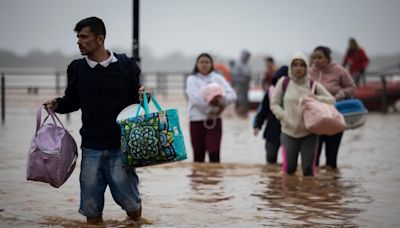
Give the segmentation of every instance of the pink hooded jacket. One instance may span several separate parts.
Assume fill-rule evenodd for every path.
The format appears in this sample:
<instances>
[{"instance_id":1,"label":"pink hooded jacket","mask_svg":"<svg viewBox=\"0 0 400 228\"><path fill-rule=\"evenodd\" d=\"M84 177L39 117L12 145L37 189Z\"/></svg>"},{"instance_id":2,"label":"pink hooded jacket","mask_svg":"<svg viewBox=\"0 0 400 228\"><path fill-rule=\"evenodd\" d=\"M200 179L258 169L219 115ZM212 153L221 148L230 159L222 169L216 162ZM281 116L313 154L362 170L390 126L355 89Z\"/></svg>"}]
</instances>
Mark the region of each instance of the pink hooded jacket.
<instances>
[{"instance_id":1,"label":"pink hooded jacket","mask_svg":"<svg viewBox=\"0 0 400 228\"><path fill-rule=\"evenodd\" d=\"M337 100L343 99L347 97L353 97L355 93L356 87L354 82L351 76L347 70L340 65L332 61L331 61L325 69L321 70L312 65L309 71L309 75L311 79L320 82L332 95L336 97ZM336 96L339 93L342 96Z\"/></svg>"}]
</instances>

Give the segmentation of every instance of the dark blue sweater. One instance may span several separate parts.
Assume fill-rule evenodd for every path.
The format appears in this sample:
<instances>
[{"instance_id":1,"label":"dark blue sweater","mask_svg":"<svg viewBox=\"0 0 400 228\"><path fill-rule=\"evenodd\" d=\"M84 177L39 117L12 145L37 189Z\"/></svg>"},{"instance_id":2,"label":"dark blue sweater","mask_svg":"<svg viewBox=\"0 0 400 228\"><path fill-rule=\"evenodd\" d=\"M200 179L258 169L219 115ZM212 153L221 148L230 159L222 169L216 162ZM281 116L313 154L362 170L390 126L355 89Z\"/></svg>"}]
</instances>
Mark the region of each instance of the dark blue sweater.
<instances>
[{"instance_id":1,"label":"dark blue sweater","mask_svg":"<svg viewBox=\"0 0 400 228\"><path fill-rule=\"evenodd\" d=\"M253 128L257 128L261 129L265 121L267 120L267 124L264 131L263 136L263 138L271 142L278 143L279 145L280 141L281 126L279 121L275 116L270 109L270 103L269 96L268 92L266 92L262 101L259 105L253 122Z\"/></svg>"},{"instance_id":2,"label":"dark blue sweater","mask_svg":"<svg viewBox=\"0 0 400 228\"><path fill-rule=\"evenodd\" d=\"M265 121L267 120L267 124L264 131L263 138L269 141L276 143L280 143L281 125L279 121L275 116L270 109L270 103L269 94L270 93L266 92L262 101L259 105L253 123L253 128L257 128L261 129ZM288 66L281 66L273 76L272 85L275 86L280 77L288 75ZM283 90L287 90L284 87Z\"/></svg>"},{"instance_id":3,"label":"dark blue sweater","mask_svg":"<svg viewBox=\"0 0 400 228\"><path fill-rule=\"evenodd\" d=\"M106 67L99 65L93 68L89 66L84 58L75 60L69 65L67 71L68 83L65 94L62 98L57 98L58 104L56 112L61 113L68 113L81 109L82 113L82 128L79 130L82 137L82 147L103 150L120 148L120 130L116 122L117 115L126 107L135 103L139 103L138 92L140 70L138 66L125 55L116 55L119 61L112 63Z\"/></svg>"}]
</instances>

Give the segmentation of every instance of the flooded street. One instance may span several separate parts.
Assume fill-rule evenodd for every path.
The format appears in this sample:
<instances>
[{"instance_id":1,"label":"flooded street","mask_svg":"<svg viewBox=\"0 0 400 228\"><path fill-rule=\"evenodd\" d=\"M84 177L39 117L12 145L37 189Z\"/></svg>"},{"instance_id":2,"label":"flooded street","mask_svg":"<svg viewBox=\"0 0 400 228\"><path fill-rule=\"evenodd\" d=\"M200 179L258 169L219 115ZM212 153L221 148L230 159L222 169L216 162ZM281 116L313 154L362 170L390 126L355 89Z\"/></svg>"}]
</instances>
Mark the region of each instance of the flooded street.
<instances>
[{"instance_id":1,"label":"flooded street","mask_svg":"<svg viewBox=\"0 0 400 228\"><path fill-rule=\"evenodd\" d=\"M221 155L222 164L192 164L192 154L184 99L171 97L167 100L159 99L160 104L165 108L178 106L189 159L182 162L136 169L140 178L140 189L143 201L143 220L138 224L127 219L125 214L113 200L107 188L104 212L105 227L288 227L400 227L400 113L370 113L366 125L361 128L345 132L338 160L339 172L333 172L324 167L320 168L316 177L302 177L299 167L295 176L283 176L280 165L265 165L264 139L253 136L251 123L254 113L247 120L239 119L227 113L223 123L223 137ZM25 181L27 153L30 141L34 133L36 105L53 96L39 95L16 101L8 106L6 124L0 127L0 227L85 227L85 218L78 213L79 199L79 165L75 170L70 179L58 190L46 184ZM60 118L79 144L80 112L72 114L69 123L64 116ZM321 155L321 163L325 163L325 156Z\"/></svg>"}]
</instances>

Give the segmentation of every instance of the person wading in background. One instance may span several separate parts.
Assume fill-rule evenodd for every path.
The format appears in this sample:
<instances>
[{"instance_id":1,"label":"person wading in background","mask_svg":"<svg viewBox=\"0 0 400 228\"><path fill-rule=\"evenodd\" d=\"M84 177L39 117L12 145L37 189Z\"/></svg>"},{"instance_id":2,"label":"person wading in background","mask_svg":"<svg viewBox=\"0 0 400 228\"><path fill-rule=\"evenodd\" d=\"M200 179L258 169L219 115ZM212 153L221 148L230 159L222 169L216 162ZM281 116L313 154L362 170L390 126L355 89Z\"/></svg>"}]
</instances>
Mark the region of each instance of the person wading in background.
<instances>
[{"instance_id":1,"label":"person wading in background","mask_svg":"<svg viewBox=\"0 0 400 228\"><path fill-rule=\"evenodd\" d=\"M222 75L214 72L213 65L213 59L208 53L202 53L197 57L194 69L191 75L188 76L186 82L186 92L188 99L188 110L190 122L190 132L192 145L194 156L194 162L204 162L206 153L208 152L210 162L216 163L220 162L220 148L222 136L222 123L221 114L229 104L234 103L236 99L236 93ZM217 83L225 93L214 97L208 102L202 95L201 90L212 83Z\"/></svg>"},{"instance_id":2,"label":"person wading in background","mask_svg":"<svg viewBox=\"0 0 400 228\"><path fill-rule=\"evenodd\" d=\"M248 94L251 78L251 68L248 62L251 56L250 52L243 50L241 53L239 61L235 65L234 69L232 71L232 87L236 90L237 96L236 111L239 117L243 118L247 118L249 109L249 103Z\"/></svg>"},{"instance_id":3,"label":"person wading in background","mask_svg":"<svg viewBox=\"0 0 400 228\"><path fill-rule=\"evenodd\" d=\"M308 61L304 54L300 53L295 53L289 66L289 80L285 88L284 83L287 77L282 77L276 85L274 93L272 97L271 106L272 111L281 124L281 142L286 152L286 160L282 161L287 169L285 170L287 174L294 174L297 168L297 162L299 153L301 153L301 164L304 177L314 175L315 168L313 164L317 145L317 136L306 129L303 120L303 107L298 104L302 97L309 96L311 91L310 79L308 73ZM316 94L310 95L322 102L334 104L335 100L332 96L321 84L317 83L316 88Z\"/></svg>"},{"instance_id":4,"label":"person wading in background","mask_svg":"<svg viewBox=\"0 0 400 228\"><path fill-rule=\"evenodd\" d=\"M350 38L349 41L349 46L347 50L346 55L343 61L343 65L344 67L349 66L349 71L356 85L359 86L360 80L363 79L365 84L365 71L367 68L369 63L369 59L364 49L359 46L357 42L354 38Z\"/></svg>"},{"instance_id":5,"label":"person wading in background","mask_svg":"<svg viewBox=\"0 0 400 228\"><path fill-rule=\"evenodd\" d=\"M312 65L309 72L310 78L317 81L323 85L331 94L337 100L353 97L355 93L356 87L352 78L347 70L340 65L334 62L331 58L331 50L327 47L319 46L314 49L312 56ZM323 145L325 145L326 165L333 169L337 169L337 161L338 153L343 133L343 132L331 136L325 135L320 135L319 140L318 153L316 159L316 165L318 166Z\"/></svg>"}]
</instances>

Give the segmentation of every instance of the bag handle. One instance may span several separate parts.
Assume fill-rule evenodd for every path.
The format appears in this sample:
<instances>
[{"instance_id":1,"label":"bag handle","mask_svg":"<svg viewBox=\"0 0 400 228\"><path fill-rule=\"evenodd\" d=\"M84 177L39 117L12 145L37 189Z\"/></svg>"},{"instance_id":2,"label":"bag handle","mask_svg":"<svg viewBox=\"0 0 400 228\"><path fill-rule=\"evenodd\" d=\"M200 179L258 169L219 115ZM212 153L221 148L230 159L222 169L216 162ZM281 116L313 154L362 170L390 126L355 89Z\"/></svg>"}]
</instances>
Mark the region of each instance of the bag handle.
<instances>
[{"instance_id":1,"label":"bag handle","mask_svg":"<svg viewBox=\"0 0 400 228\"><path fill-rule=\"evenodd\" d=\"M316 90L317 82L314 80L310 82L311 86L311 90L310 94L313 95L311 94L316 94ZM304 97L301 97L298 101L298 106L300 107L303 103Z\"/></svg>"},{"instance_id":2,"label":"bag handle","mask_svg":"<svg viewBox=\"0 0 400 228\"><path fill-rule=\"evenodd\" d=\"M147 94L145 91L143 94L143 107L145 111L145 115L149 114L149 103L147 98ZM164 110L162 108L151 93L149 93L150 98L154 105L157 109L159 112ZM140 112L141 105L139 105L139 106L136 113L135 117L138 117Z\"/></svg>"},{"instance_id":3,"label":"bag handle","mask_svg":"<svg viewBox=\"0 0 400 228\"><path fill-rule=\"evenodd\" d=\"M37 121L36 127L35 136L37 136L37 133L40 127L43 126L43 125L49 117L49 115L52 119L54 124L57 126L57 121L60 124L63 129L65 129L65 128L62 123L58 117L54 112L54 111L50 109L46 110L48 113L48 114L45 119L44 118L42 125L41 122L41 117L42 107L45 108L42 106L41 105L37 112L36 119L36 123Z\"/></svg>"},{"instance_id":4,"label":"bag handle","mask_svg":"<svg viewBox=\"0 0 400 228\"><path fill-rule=\"evenodd\" d=\"M208 130L214 129L215 127L217 122L215 117L214 117L210 119L203 120L203 127ZM210 125L208 125L207 121L210 120L212 121Z\"/></svg>"},{"instance_id":5,"label":"bag handle","mask_svg":"<svg viewBox=\"0 0 400 228\"><path fill-rule=\"evenodd\" d=\"M316 90L317 82L315 81L313 81L311 90L311 94L316 94Z\"/></svg>"}]
</instances>

